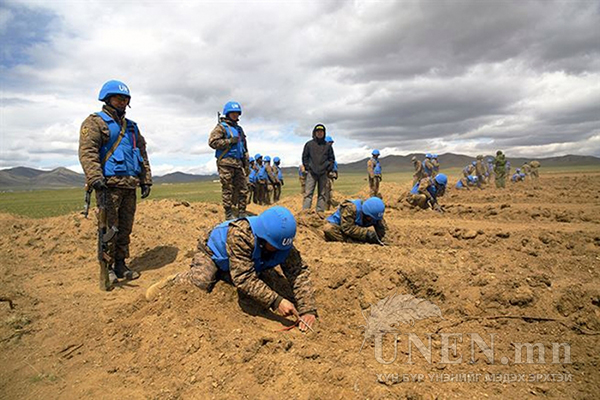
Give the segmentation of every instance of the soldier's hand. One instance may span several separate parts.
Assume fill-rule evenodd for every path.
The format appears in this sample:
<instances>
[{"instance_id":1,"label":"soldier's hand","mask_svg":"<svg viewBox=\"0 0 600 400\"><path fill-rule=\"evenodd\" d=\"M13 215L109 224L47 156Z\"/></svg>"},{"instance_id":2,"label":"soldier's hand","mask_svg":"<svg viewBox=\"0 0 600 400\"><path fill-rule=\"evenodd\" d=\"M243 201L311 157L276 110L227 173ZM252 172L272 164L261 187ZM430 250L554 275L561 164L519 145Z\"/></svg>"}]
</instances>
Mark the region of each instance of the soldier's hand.
<instances>
[{"instance_id":1,"label":"soldier's hand","mask_svg":"<svg viewBox=\"0 0 600 400\"><path fill-rule=\"evenodd\" d=\"M313 326L316 321L316 316L313 314L307 313L309 314L304 314L298 318L302 321L301 322L300 321L298 327L300 331L304 332L310 329L312 329Z\"/></svg>"},{"instance_id":2,"label":"soldier's hand","mask_svg":"<svg viewBox=\"0 0 600 400\"><path fill-rule=\"evenodd\" d=\"M233 145L233 144L237 144L239 141L239 136L235 136L231 138L229 138L229 143Z\"/></svg>"},{"instance_id":3,"label":"soldier's hand","mask_svg":"<svg viewBox=\"0 0 600 400\"><path fill-rule=\"evenodd\" d=\"M370 243L374 244L378 244L380 241L376 232L371 230L370 229L367 233L367 242Z\"/></svg>"},{"instance_id":4,"label":"soldier's hand","mask_svg":"<svg viewBox=\"0 0 600 400\"><path fill-rule=\"evenodd\" d=\"M141 185L141 197L142 199L146 198L150 195L151 189L151 185Z\"/></svg>"},{"instance_id":5,"label":"soldier's hand","mask_svg":"<svg viewBox=\"0 0 600 400\"><path fill-rule=\"evenodd\" d=\"M280 315L285 316L293 315L297 315L298 313L293 303L286 299L282 299L278 306L277 311Z\"/></svg>"},{"instance_id":6,"label":"soldier's hand","mask_svg":"<svg viewBox=\"0 0 600 400\"><path fill-rule=\"evenodd\" d=\"M102 191L107 189L107 186L104 179L99 179L95 181L92 184L93 189L97 192Z\"/></svg>"}]
</instances>

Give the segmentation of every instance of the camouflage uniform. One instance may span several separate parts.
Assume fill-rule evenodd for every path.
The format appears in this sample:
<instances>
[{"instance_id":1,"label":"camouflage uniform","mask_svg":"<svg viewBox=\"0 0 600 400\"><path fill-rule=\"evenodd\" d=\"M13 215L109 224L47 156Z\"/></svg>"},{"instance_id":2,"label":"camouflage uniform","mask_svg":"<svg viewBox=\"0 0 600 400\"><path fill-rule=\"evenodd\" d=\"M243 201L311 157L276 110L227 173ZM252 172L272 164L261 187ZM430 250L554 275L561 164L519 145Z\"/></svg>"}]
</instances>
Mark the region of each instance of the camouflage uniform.
<instances>
[{"instance_id":1,"label":"camouflage uniform","mask_svg":"<svg viewBox=\"0 0 600 400\"><path fill-rule=\"evenodd\" d=\"M496 157L494 161L495 183L497 188L505 188L506 170L506 159L504 154L500 151L498 151Z\"/></svg>"},{"instance_id":2,"label":"camouflage uniform","mask_svg":"<svg viewBox=\"0 0 600 400\"><path fill-rule=\"evenodd\" d=\"M104 177L102 164L100 158L100 150L103 145L109 142L110 132L106 123L97 114L92 114L83 121L80 132L79 149L79 159L86 177L86 182L89 188L96 181L105 179L107 184L106 209L108 226L114 226L118 228L118 233L109 245L109 253L113 258L110 263L116 260L123 260L129 257L129 246L136 208L136 188L141 185L152 185L152 177L146 149L146 141L140 132L136 137L136 146L140 150L143 160L142 171L139 176L116 176ZM124 124L125 117L120 118L111 107L103 106L102 110L109 115L120 125Z\"/></svg>"},{"instance_id":3,"label":"camouflage uniform","mask_svg":"<svg viewBox=\"0 0 600 400\"><path fill-rule=\"evenodd\" d=\"M434 158L430 160L433 167L432 172L432 177L434 177L439 173L439 169L440 165L438 159L436 158Z\"/></svg>"},{"instance_id":4,"label":"camouflage uniform","mask_svg":"<svg viewBox=\"0 0 600 400\"><path fill-rule=\"evenodd\" d=\"M300 193L303 194L305 193L306 178L307 174L305 167L301 164L299 168L299 175L300 189Z\"/></svg>"},{"instance_id":5,"label":"camouflage uniform","mask_svg":"<svg viewBox=\"0 0 600 400\"><path fill-rule=\"evenodd\" d=\"M246 204L248 196L247 187L247 175L249 163L249 159L245 134L239 125L235 122L226 118L221 118L221 121L227 124L235 129L239 127L239 140L244 142L244 153L241 159L230 157L217 158L217 166L222 188L222 203L226 213L230 213L233 206L237 206L239 214L244 214L246 210ZM208 143L210 147L216 150L223 150L227 151L231 146L230 140L224 127L219 122L210 134ZM234 204L234 199L237 199L237 204Z\"/></svg>"},{"instance_id":6,"label":"camouflage uniform","mask_svg":"<svg viewBox=\"0 0 600 400\"><path fill-rule=\"evenodd\" d=\"M483 156L478 156L477 159L475 168L475 172L478 179L477 183L477 187L481 188L481 185L485 180L486 171L486 167L484 163Z\"/></svg>"},{"instance_id":7,"label":"camouflage uniform","mask_svg":"<svg viewBox=\"0 0 600 400\"><path fill-rule=\"evenodd\" d=\"M271 204L271 202L275 202L275 185L279 184L279 180L273 166L268 162L265 167L268 176L267 187L267 191L268 203L266 204Z\"/></svg>"},{"instance_id":8,"label":"camouflage uniform","mask_svg":"<svg viewBox=\"0 0 600 400\"><path fill-rule=\"evenodd\" d=\"M410 193L408 195L407 202L411 205L415 207L419 207L423 209L427 209L430 208L430 199L436 201L432 196L427 189L432 183L430 178L426 177L419 180L418 194L414 194Z\"/></svg>"},{"instance_id":9,"label":"camouflage uniform","mask_svg":"<svg viewBox=\"0 0 600 400\"><path fill-rule=\"evenodd\" d=\"M423 178L424 176L422 163L415 157L412 157L411 161L412 161L415 172L413 176L413 181L412 186L413 186Z\"/></svg>"},{"instance_id":10,"label":"camouflage uniform","mask_svg":"<svg viewBox=\"0 0 600 400\"><path fill-rule=\"evenodd\" d=\"M370 197L377 197L381 198L381 194L379 193L379 189L380 183L382 178L380 174L376 175L374 170L378 161L373 157L368 160L367 165L368 178L370 193Z\"/></svg>"},{"instance_id":11,"label":"camouflage uniform","mask_svg":"<svg viewBox=\"0 0 600 400\"><path fill-rule=\"evenodd\" d=\"M533 179L538 179L539 177L539 172L540 164L539 162L534 160L529 163L529 165L531 169L530 174Z\"/></svg>"},{"instance_id":12,"label":"camouflage uniform","mask_svg":"<svg viewBox=\"0 0 600 400\"><path fill-rule=\"evenodd\" d=\"M329 222L327 222L323 230L326 241L353 242L367 242L368 238L368 234L371 230L370 227L362 227L356 224L357 211L356 206L351 200L346 200L339 205L341 221L339 225ZM373 227L379 239L383 239L386 233L386 225L383 219L376 223Z\"/></svg>"},{"instance_id":13,"label":"camouflage uniform","mask_svg":"<svg viewBox=\"0 0 600 400\"><path fill-rule=\"evenodd\" d=\"M529 176L531 172L531 169L529 164L528 163L524 163L522 167L521 166L521 171L527 176Z\"/></svg>"},{"instance_id":14,"label":"camouflage uniform","mask_svg":"<svg viewBox=\"0 0 600 400\"><path fill-rule=\"evenodd\" d=\"M422 170L424 176L429 176L426 171L431 171L431 174L433 174L434 168L434 166L429 158L425 158L423 162L425 164Z\"/></svg>"},{"instance_id":15,"label":"camouflage uniform","mask_svg":"<svg viewBox=\"0 0 600 400\"><path fill-rule=\"evenodd\" d=\"M328 173L328 177L326 193L327 193L326 204L326 210L328 210L334 206L333 195L333 188L335 180L338 178L338 172L336 171L332 171Z\"/></svg>"},{"instance_id":16,"label":"camouflage uniform","mask_svg":"<svg viewBox=\"0 0 600 400\"><path fill-rule=\"evenodd\" d=\"M188 282L204 290L210 292L221 274L224 280L230 280L239 291L260 304L265 308L277 309L283 297L272 289L264 280L268 280L268 275L277 273L272 269L267 269L259 274L255 271L252 259L256 240L249 223L246 219L238 219L230 223L226 241L226 247L229 258L229 266L230 270L226 272L219 270L211 258L212 254L210 249L207 245L209 234L205 234L198 240L198 251L193 258L190 271L178 274L174 279L175 282ZM292 289L295 304L300 315L308 313L316 314L316 307L313 286L310 279L310 271L308 267L303 261L298 250L294 246L283 264L279 265Z\"/></svg>"}]
</instances>

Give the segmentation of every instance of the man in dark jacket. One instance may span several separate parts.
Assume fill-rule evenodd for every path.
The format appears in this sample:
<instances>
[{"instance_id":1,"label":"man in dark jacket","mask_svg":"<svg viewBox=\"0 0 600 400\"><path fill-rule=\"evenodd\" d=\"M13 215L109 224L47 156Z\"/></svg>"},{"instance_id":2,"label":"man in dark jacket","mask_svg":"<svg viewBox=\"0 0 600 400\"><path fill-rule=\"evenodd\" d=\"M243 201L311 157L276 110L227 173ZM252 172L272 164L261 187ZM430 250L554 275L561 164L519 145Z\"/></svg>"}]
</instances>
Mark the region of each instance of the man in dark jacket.
<instances>
[{"instance_id":1,"label":"man in dark jacket","mask_svg":"<svg viewBox=\"0 0 600 400\"><path fill-rule=\"evenodd\" d=\"M307 210L311 208L314 191L316 186L318 191L318 196L316 208L317 212L324 212L325 210L328 197L328 173L333 170L335 159L333 148L327 144L325 139L326 129L323 124L317 124L314 128L312 134L312 139L305 144L302 157L302 163L307 173L303 205L303 210Z\"/></svg>"}]
</instances>

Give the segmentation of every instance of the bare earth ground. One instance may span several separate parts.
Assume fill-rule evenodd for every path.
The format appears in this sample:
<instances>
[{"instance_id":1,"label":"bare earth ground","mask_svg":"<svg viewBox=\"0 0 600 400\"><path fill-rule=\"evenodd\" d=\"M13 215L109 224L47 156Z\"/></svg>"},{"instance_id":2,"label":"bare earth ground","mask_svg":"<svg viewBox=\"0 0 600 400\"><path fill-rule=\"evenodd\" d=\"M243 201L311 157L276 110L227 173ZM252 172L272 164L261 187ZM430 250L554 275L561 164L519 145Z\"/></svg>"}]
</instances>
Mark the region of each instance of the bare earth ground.
<instances>
[{"instance_id":1,"label":"bare earth ground","mask_svg":"<svg viewBox=\"0 0 600 400\"><path fill-rule=\"evenodd\" d=\"M447 214L410 210L397 200L409 186L383 182L382 191L387 204L388 247L324 242L316 215L299 215L300 195L286 198L281 202L299 216L297 246L312 269L320 316L315 332L304 335L296 329L281 333L282 321L274 315L261 312L247 299L239 298L234 288L221 281L210 295L182 285L165 291L157 301L147 302L143 296L147 287L164 276L187 269L200 231L219 222L222 212L218 205L197 203L188 206L169 200L140 203L133 235L131 266L142 272L142 278L107 293L98 291L94 222L76 214L39 220L0 214L0 296L13 299L15 310L0 302L0 397L6 399L97 399L284 398L288 399L407 398L555 398L594 399L600 396L600 173L543 176L537 189L525 183L500 192L494 188L458 193L452 189L443 200ZM413 364L408 363L407 335L399 336L397 359L386 366L375 359L373 340L367 340L361 353L364 320L360 311L394 293L413 295L439 305L443 318L436 317L397 326L402 333L413 332L425 343L432 332L432 364L413 348ZM545 343L545 364L515 364L513 342ZM462 364L441 364L441 333L464 333L453 360L462 355ZM493 364L476 348L472 363L469 334L478 333L488 344L493 333L495 358ZM552 364L551 343L570 343L571 364ZM460 373L483 374L478 382L443 382ZM384 359L392 360L395 352L389 334L384 343ZM572 382L552 382L546 374L572 374ZM485 382L485 374L508 374L504 380ZM403 374L423 374L423 380L403 382ZM517 377L541 374L534 382L509 381ZM506 355L508 364L499 361Z\"/></svg>"}]
</instances>

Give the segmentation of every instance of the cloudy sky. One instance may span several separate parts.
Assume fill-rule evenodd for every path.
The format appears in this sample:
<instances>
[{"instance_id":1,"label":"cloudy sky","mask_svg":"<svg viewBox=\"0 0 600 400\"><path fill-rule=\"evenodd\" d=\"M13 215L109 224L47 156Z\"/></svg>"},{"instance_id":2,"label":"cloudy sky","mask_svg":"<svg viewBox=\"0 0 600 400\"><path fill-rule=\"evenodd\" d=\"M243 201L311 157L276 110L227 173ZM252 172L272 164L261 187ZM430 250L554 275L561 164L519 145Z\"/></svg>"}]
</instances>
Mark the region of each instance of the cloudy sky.
<instances>
[{"instance_id":1,"label":"cloudy sky","mask_svg":"<svg viewBox=\"0 0 600 400\"><path fill-rule=\"evenodd\" d=\"M138 123L146 140L155 175L178 170L197 173L215 172L214 155L206 140L216 121L216 114L229 99L239 101L243 107L242 123L248 135L250 152L281 156L283 166L298 165L303 145L316 122L324 123L335 140L336 156L341 163L366 158L372 148L380 148L383 155L422 152L475 154L503 149L510 155L532 157L577 154L600 156L600 0L588 1L317 1L225 1L221 2L151 1L2 1L0 7L0 168L22 165L44 169L62 166L79 169L77 155L78 132L82 121L101 106L96 97L103 82L116 78L129 84L133 99L127 116Z\"/></svg>"}]
</instances>

